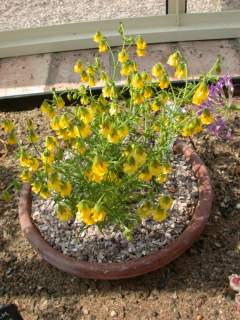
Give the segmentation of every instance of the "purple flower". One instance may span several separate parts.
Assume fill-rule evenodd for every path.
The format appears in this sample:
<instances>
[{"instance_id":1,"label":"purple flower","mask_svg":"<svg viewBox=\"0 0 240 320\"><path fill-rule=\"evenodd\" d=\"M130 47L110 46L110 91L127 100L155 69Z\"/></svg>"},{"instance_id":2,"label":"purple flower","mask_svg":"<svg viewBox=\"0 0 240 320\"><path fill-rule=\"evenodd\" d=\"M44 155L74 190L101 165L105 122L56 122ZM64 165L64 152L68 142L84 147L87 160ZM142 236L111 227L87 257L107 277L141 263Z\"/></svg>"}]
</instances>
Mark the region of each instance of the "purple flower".
<instances>
[{"instance_id":1,"label":"purple flower","mask_svg":"<svg viewBox=\"0 0 240 320\"><path fill-rule=\"evenodd\" d=\"M201 104L197 111L197 115L200 116L205 109L208 109L215 119L213 123L208 126L209 131L215 135L222 138L230 139L232 135L232 131L228 127L225 119L219 115L219 111L225 111L231 106L234 88L230 77L231 76L227 75L222 77L218 80L216 84L211 84L209 88L209 92L208 99Z\"/></svg>"}]
</instances>

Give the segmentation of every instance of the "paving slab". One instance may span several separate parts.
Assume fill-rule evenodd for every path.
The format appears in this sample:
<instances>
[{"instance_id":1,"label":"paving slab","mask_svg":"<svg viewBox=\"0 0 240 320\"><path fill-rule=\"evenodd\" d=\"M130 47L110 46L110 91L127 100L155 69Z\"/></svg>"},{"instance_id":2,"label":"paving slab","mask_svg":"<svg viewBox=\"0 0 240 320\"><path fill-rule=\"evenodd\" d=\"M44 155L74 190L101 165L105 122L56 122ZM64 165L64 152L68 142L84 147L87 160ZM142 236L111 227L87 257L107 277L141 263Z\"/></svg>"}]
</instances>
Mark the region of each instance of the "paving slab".
<instances>
[{"instance_id":1,"label":"paving slab","mask_svg":"<svg viewBox=\"0 0 240 320\"><path fill-rule=\"evenodd\" d=\"M95 56L99 54L96 49L90 49L88 50L82 50L45 54L0 59L0 97L9 97L17 95L22 95L49 92L53 86L58 90L62 90L66 88L75 88L79 87L79 76L73 73L73 66L75 61L80 58L84 62L93 62ZM141 58L135 56L134 50L132 50L132 57L135 57L140 69L150 71L152 65L158 62L166 62L167 58L174 50L179 49L187 59L189 68L189 74L191 78L198 78L204 72L209 70L218 55L223 56L223 61L222 74L229 74L235 77L240 76L240 39L230 39L228 40L194 41L173 43L154 44L149 45L146 56ZM101 56L101 60L106 69L111 71L112 67L111 56L107 53ZM172 68L167 66L167 69L170 73L171 79L175 80ZM118 77L117 81L121 81L120 77ZM101 85L98 82L96 86Z\"/></svg>"}]
</instances>

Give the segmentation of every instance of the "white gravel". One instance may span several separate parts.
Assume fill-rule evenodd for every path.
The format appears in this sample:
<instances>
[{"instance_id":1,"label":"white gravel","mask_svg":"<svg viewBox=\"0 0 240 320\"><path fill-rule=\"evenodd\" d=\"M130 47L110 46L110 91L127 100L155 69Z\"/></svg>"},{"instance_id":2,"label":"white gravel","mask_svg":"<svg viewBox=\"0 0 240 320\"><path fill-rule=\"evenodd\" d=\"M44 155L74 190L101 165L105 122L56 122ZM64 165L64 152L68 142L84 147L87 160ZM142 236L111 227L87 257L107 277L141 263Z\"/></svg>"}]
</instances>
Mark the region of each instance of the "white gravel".
<instances>
[{"instance_id":1,"label":"white gravel","mask_svg":"<svg viewBox=\"0 0 240 320\"><path fill-rule=\"evenodd\" d=\"M85 21L89 21L120 18L127 17L150 16L157 15L165 15L166 11L166 0L109 0L41 0L0 0L0 31L13 30L34 27L55 25ZM236 9L240 9L240 0L188 0L187 8L189 13L200 12L212 12Z\"/></svg>"},{"instance_id":2,"label":"white gravel","mask_svg":"<svg viewBox=\"0 0 240 320\"><path fill-rule=\"evenodd\" d=\"M169 212L169 216L162 224L151 219L145 220L134 231L133 236L133 240L130 242L125 239L120 229L115 226L107 226L100 232L96 226L92 226L81 232L81 224L76 222L70 223L61 223L55 218L54 211L54 203L51 201L45 201L35 198L32 210L32 216L35 223L43 237L55 248L68 255L75 257L80 260L88 261L107 262L114 262L125 261L143 256L160 249L168 244L180 235L189 223L193 212L198 200L198 190L196 178L193 175L190 165L180 156L176 156L173 165L174 171L165 185L163 191L171 195L174 200L173 206Z\"/></svg>"},{"instance_id":3,"label":"white gravel","mask_svg":"<svg viewBox=\"0 0 240 320\"><path fill-rule=\"evenodd\" d=\"M240 1L238 0L187 0L187 11L190 13L195 13L214 12L219 12L229 10L240 9Z\"/></svg>"},{"instance_id":4,"label":"white gravel","mask_svg":"<svg viewBox=\"0 0 240 320\"><path fill-rule=\"evenodd\" d=\"M165 4L165 0L113 0L80 0L44 0L40 1L36 0L0 0L0 31L42 26L46 26L85 21L89 21L130 17L161 15L165 14L166 10Z\"/></svg>"}]
</instances>

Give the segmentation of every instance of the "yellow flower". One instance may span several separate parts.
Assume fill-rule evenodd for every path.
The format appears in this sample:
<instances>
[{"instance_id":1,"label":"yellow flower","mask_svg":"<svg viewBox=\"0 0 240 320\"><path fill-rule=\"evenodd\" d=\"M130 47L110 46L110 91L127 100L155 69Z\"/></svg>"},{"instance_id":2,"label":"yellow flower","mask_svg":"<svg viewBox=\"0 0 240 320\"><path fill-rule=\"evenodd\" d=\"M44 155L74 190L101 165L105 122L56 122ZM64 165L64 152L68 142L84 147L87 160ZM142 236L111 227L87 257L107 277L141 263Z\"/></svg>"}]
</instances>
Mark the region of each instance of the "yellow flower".
<instances>
[{"instance_id":1,"label":"yellow flower","mask_svg":"<svg viewBox=\"0 0 240 320\"><path fill-rule=\"evenodd\" d=\"M127 145L127 146L123 151L123 155L126 157L131 156L133 152L133 147L131 145Z\"/></svg>"},{"instance_id":2,"label":"yellow flower","mask_svg":"<svg viewBox=\"0 0 240 320\"><path fill-rule=\"evenodd\" d=\"M89 123L93 120L94 116L94 112L92 108L82 107L77 107L76 110L76 116L85 123Z\"/></svg>"},{"instance_id":3,"label":"yellow flower","mask_svg":"<svg viewBox=\"0 0 240 320\"><path fill-rule=\"evenodd\" d=\"M52 163L54 160L54 153L49 151L50 150L45 150L41 155L41 159L44 164L50 164L48 165L52 164Z\"/></svg>"},{"instance_id":4,"label":"yellow flower","mask_svg":"<svg viewBox=\"0 0 240 320\"><path fill-rule=\"evenodd\" d=\"M126 77L131 73L131 69L127 63L123 63L120 71L121 75Z\"/></svg>"},{"instance_id":5,"label":"yellow flower","mask_svg":"<svg viewBox=\"0 0 240 320\"><path fill-rule=\"evenodd\" d=\"M105 40L102 39L99 43L99 53L104 53L108 51L108 46Z\"/></svg>"},{"instance_id":6,"label":"yellow flower","mask_svg":"<svg viewBox=\"0 0 240 320\"><path fill-rule=\"evenodd\" d=\"M108 122L104 122L100 127L100 130L99 130L102 135L106 138L107 138L110 133L111 129L110 124Z\"/></svg>"},{"instance_id":7,"label":"yellow flower","mask_svg":"<svg viewBox=\"0 0 240 320\"><path fill-rule=\"evenodd\" d=\"M120 112L120 108L117 103L113 102L110 104L109 114L110 112L111 115L115 115Z\"/></svg>"},{"instance_id":8,"label":"yellow flower","mask_svg":"<svg viewBox=\"0 0 240 320\"><path fill-rule=\"evenodd\" d=\"M112 98L116 97L116 90L114 86L115 85L113 85L109 83L108 82L105 86L104 88L103 86L102 93L103 97L105 98L110 97L108 98Z\"/></svg>"},{"instance_id":9,"label":"yellow flower","mask_svg":"<svg viewBox=\"0 0 240 320\"><path fill-rule=\"evenodd\" d=\"M138 178L143 181L148 181L152 179L152 175L151 172L150 172L148 167L146 167L146 169L145 167L139 175Z\"/></svg>"},{"instance_id":10,"label":"yellow flower","mask_svg":"<svg viewBox=\"0 0 240 320\"><path fill-rule=\"evenodd\" d=\"M200 119L203 125L210 125L214 120L214 119L212 115L208 109L205 109L200 116Z\"/></svg>"},{"instance_id":11,"label":"yellow flower","mask_svg":"<svg viewBox=\"0 0 240 320\"><path fill-rule=\"evenodd\" d=\"M117 130L117 134L119 135L120 139L122 139L126 137L128 135L129 131L127 126L125 125L124 125Z\"/></svg>"},{"instance_id":12,"label":"yellow flower","mask_svg":"<svg viewBox=\"0 0 240 320\"><path fill-rule=\"evenodd\" d=\"M96 82L94 76L90 75L89 78L88 83L90 87L94 87L96 84Z\"/></svg>"},{"instance_id":13,"label":"yellow flower","mask_svg":"<svg viewBox=\"0 0 240 320\"><path fill-rule=\"evenodd\" d=\"M33 143L33 144L38 142L39 141L39 137L38 136L35 132L31 130L29 133L28 138L29 143Z\"/></svg>"},{"instance_id":14,"label":"yellow flower","mask_svg":"<svg viewBox=\"0 0 240 320\"><path fill-rule=\"evenodd\" d=\"M154 160L156 161L152 161L149 167L149 170L153 176L157 176L161 174L162 174L162 168L161 164L158 161Z\"/></svg>"},{"instance_id":15,"label":"yellow flower","mask_svg":"<svg viewBox=\"0 0 240 320\"><path fill-rule=\"evenodd\" d=\"M159 103L159 99L155 99L152 104L151 107L151 109L155 112L159 111L161 106L160 101Z\"/></svg>"},{"instance_id":16,"label":"yellow flower","mask_svg":"<svg viewBox=\"0 0 240 320\"><path fill-rule=\"evenodd\" d=\"M164 174L168 174L172 172L172 167L168 164L162 164L161 167L161 173Z\"/></svg>"},{"instance_id":17,"label":"yellow flower","mask_svg":"<svg viewBox=\"0 0 240 320\"><path fill-rule=\"evenodd\" d=\"M195 119L194 124L194 134L196 134L202 132L203 129L201 120L198 118L199 119Z\"/></svg>"},{"instance_id":18,"label":"yellow flower","mask_svg":"<svg viewBox=\"0 0 240 320\"><path fill-rule=\"evenodd\" d=\"M68 139L72 138L72 126L68 127L70 128L65 129L61 129L58 131L56 133L59 139L61 139L65 141L70 140Z\"/></svg>"},{"instance_id":19,"label":"yellow flower","mask_svg":"<svg viewBox=\"0 0 240 320\"><path fill-rule=\"evenodd\" d=\"M65 104L65 102L61 96L58 96L56 99L56 105L58 109L60 109L64 108Z\"/></svg>"},{"instance_id":20,"label":"yellow flower","mask_svg":"<svg viewBox=\"0 0 240 320\"><path fill-rule=\"evenodd\" d=\"M31 184L32 188L32 191L37 194L39 193L42 187L42 183L40 181L36 181Z\"/></svg>"},{"instance_id":21,"label":"yellow flower","mask_svg":"<svg viewBox=\"0 0 240 320\"><path fill-rule=\"evenodd\" d=\"M90 225L94 224L94 221L92 217L91 209L87 203L85 202L87 201L82 200L77 206L78 211L76 215L76 220L77 222L81 222L83 221L86 225Z\"/></svg>"},{"instance_id":22,"label":"yellow flower","mask_svg":"<svg viewBox=\"0 0 240 320\"><path fill-rule=\"evenodd\" d=\"M151 75L145 71L142 71L141 74L141 78L145 81L151 81Z\"/></svg>"},{"instance_id":23,"label":"yellow flower","mask_svg":"<svg viewBox=\"0 0 240 320\"><path fill-rule=\"evenodd\" d=\"M40 197L46 200L47 199L50 197L50 193L46 187L45 187L41 189L39 193Z\"/></svg>"},{"instance_id":24,"label":"yellow flower","mask_svg":"<svg viewBox=\"0 0 240 320\"><path fill-rule=\"evenodd\" d=\"M94 181L92 182L100 183L103 179L104 181L104 177L106 176L102 175L98 175L89 170L85 172L84 175L89 181Z\"/></svg>"},{"instance_id":25,"label":"yellow flower","mask_svg":"<svg viewBox=\"0 0 240 320\"><path fill-rule=\"evenodd\" d=\"M86 73L87 73L89 77L92 76L94 76L95 72L95 68L93 66L89 65L88 65L86 69Z\"/></svg>"},{"instance_id":26,"label":"yellow flower","mask_svg":"<svg viewBox=\"0 0 240 320\"><path fill-rule=\"evenodd\" d=\"M87 95L83 95L80 100L82 105L88 105L90 101L88 96Z\"/></svg>"},{"instance_id":27,"label":"yellow flower","mask_svg":"<svg viewBox=\"0 0 240 320\"><path fill-rule=\"evenodd\" d=\"M50 173L51 175L53 170L51 165L47 164L45 164L43 168L44 168L45 173L46 173L49 177Z\"/></svg>"},{"instance_id":28,"label":"yellow flower","mask_svg":"<svg viewBox=\"0 0 240 320\"><path fill-rule=\"evenodd\" d=\"M51 121L50 125L53 130L56 131L60 129L59 123L60 117L58 116L54 116Z\"/></svg>"},{"instance_id":29,"label":"yellow flower","mask_svg":"<svg viewBox=\"0 0 240 320\"><path fill-rule=\"evenodd\" d=\"M189 125L187 125L183 127L182 132L181 132L183 137L190 137L193 133L192 129L191 131Z\"/></svg>"},{"instance_id":30,"label":"yellow flower","mask_svg":"<svg viewBox=\"0 0 240 320\"><path fill-rule=\"evenodd\" d=\"M61 189L61 186L62 182L59 175L54 173L52 173L48 180L48 189L51 190L55 191L59 193L60 193Z\"/></svg>"},{"instance_id":31,"label":"yellow flower","mask_svg":"<svg viewBox=\"0 0 240 320\"><path fill-rule=\"evenodd\" d=\"M7 143L7 144L12 145L13 145L17 144L17 140L15 130L14 130L10 132L8 136Z\"/></svg>"},{"instance_id":32,"label":"yellow flower","mask_svg":"<svg viewBox=\"0 0 240 320\"><path fill-rule=\"evenodd\" d=\"M144 83L140 75L141 74L136 73L138 74L134 74L131 80L131 85L134 87L132 88L138 89L142 89L144 87Z\"/></svg>"},{"instance_id":33,"label":"yellow flower","mask_svg":"<svg viewBox=\"0 0 240 320\"><path fill-rule=\"evenodd\" d=\"M9 132L13 131L14 127L13 123L11 122L13 121L11 121L7 119L8 120L4 120L1 125L5 133L11 133Z\"/></svg>"},{"instance_id":34,"label":"yellow flower","mask_svg":"<svg viewBox=\"0 0 240 320\"><path fill-rule=\"evenodd\" d=\"M177 51L175 52L169 56L168 61L167 59L167 64L173 67L177 67L182 58L180 53Z\"/></svg>"},{"instance_id":35,"label":"yellow flower","mask_svg":"<svg viewBox=\"0 0 240 320\"><path fill-rule=\"evenodd\" d=\"M119 142L122 138L121 134L119 134L119 132L114 128L112 128L108 136L107 135L107 140L111 143L115 144Z\"/></svg>"},{"instance_id":36,"label":"yellow flower","mask_svg":"<svg viewBox=\"0 0 240 320\"><path fill-rule=\"evenodd\" d=\"M29 170L33 172L37 171L39 167L39 162L36 158L32 158L29 164Z\"/></svg>"},{"instance_id":37,"label":"yellow flower","mask_svg":"<svg viewBox=\"0 0 240 320\"><path fill-rule=\"evenodd\" d=\"M50 110L48 109L52 106L46 101L43 101L43 102L40 107L41 112L44 113L46 113Z\"/></svg>"},{"instance_id":38,"label":"yellow flower","mask_svg":"<svg viewBox=\"0 0 240 320\"><path fill-rule=\"evenodd\" d=\"M152 88L150 87L146 87L144 90L143 94L145 99L148 99L152 97L153 93Z\"/></svg>"},{"instance_id":39,"label":"yellow flower","mask_svg":"<svg viewBox=\"0 0 240 320\"><path fill-rule=\"evenodd\" d=\"M23 170L21 174L20 175L20 179L24 182L30 182L30 181L32 177L32 173L28 170Z\"/></svg>"},{"instance_id":40,"label":"yellow flower","mask_svg":"<svg viewBox=\"0 0 240 320\"><path fill-rule=\"evenodd\" d=\"M159 85L162 90L168 88L170 84L169 79L166 73L165 73L161 76L160 80Z\"/></svg>"},{"instance_id":41,"label":"yellow flower","mask_svg":"<svg viewBox=\"0 0 240 320\"><path fill-rule=\"evenodd\" d=\"M141 36L138 36L136 40L136 43L137 49L141 50L145 50L147 46L147 44L143 39Z\"/></svg>"},{"instance_id":42,"label":"yellow flower","mask_svg":"<svg viewBox=\"0 0 240 320\"><path fill-rule=\"evenodd\" d=\"M187 77L187 67L185 63L182 62L178 64L176 68L175 77L179 79L183 79Z\"/></svg>"},{"instance_id":43,"label":"yellow flower","mask_svg":"<svg viewBox=\"0 0 240 320\"><path fill-rule=\"evenodd\" d=\"M100 80L103 82L108 82L109 81L109 77L107 73L105 71L101 71L100 76Z\"/></svg>"},{"instance_id":44,"label":"yellow flower","mask_svg":"<svg viewBox=\"0 0 240 320\"><path fill-rule=\"evenodd\" d=\"M155 65L152 67L152 75L158 78L159 78L163 75L164 71L163 66L159 63Z\"/></svg>"},{"instance_id":45,"label":"yellow flower","mask_svg":"<svg viewBox=\"0 0 240 320\"><path fill-rule=\"evenodd\" d=\"M100 33L102 32L97 31L93 37L93 41L97 43L99 43L103 38L102 34Z\"/></svg>"},{"instance_id":46,"label":"yellow flower","mask_svg":"<svg viewBox=\"0 0 240 320\"><path fill-rule=\"evenodd\" d=\"M127 61L122 64L121 69L120 71L121 75L126 77L130 75L132 73L137 71L137 66L134 62L130 61Z\"/></svg>"},{"instance_id":47,"label":"yellow flower","mask_svg":"<svg viewBox=\"0 0 240 320\"><path fill-rule=\"evenodd\" d=\"M167 180L167 174L161 174L157 176L156 179L159 184L162 184L166 182Z\"/></svg>"},{"instance_id":48,"label":"yellow flower","mask_svg":"<svg viewBox=\"0 0 240 320\"><path fill-rule=\"evenodd\" d=\"M24 167L28 167L30 163L32 158L30 157L32 156L28 155L25 151L22 151L20 155L19 162L20 160L20 165Z\"/></svg>"},{"instance_id":49,"label":"yellow flower","mask_svg":"<svg viewBox=\"0 0 240 320\"><path fill-rule=\"evenodd\" d=\"M193 119L191 122L186 125L185 126L182 131L182 136L186 137L190 136L194 134L200 133L203 129L201 120L198 117L197 119Z\"/></svg>"},{"instance_id":50,"label":"yellow flower","mask_svg":"<svg viewBox=\"0 0 240 320\"><path fill-rule=\"evenodd\" d=\"M158 207L159 208L154 209L152 215L154 220L158 221L159 222L163 222L167 217L167 211L163 209Z\"/></svg>"},{"instance_id":51,"label":"yellow flower","mask_svg":"<svg viewBox=\"0 0 240 320\"><path fill-rule=\"evenodd\" d=\"M140 218L143 219L150 217L152 214L152 210L150 202L145 202L142 206L137 209L137 213Z\"/></svg>"},{"instance_id":52,"label":"yellow flower","mask_svg":"<svg viewBox=\"0 0 240 320\"><path fill-rule=\"evenodd\" d=\"M70 128L70 134L72 138L82 137L81 136L81 126L77 125L74 125L74 126Z\"/></svg>"},{"instance_id":53,"label":"yellow flower","mask_svg":"<svg viewBox=\"0 0 240 320\"><path fill-rule=\"evenodd\" d=\"M147 158L147 155L141 147L138 147L134 150L133 155L134 159L136 163L138 166L142 165L146 162Z\"/></svg>"},{"instance_id":54,"label":"yellow flower","mask_svg":"<svg viewBox=\"0 0 240 320\"><path fill-rule=\"evenodd\" d=\"M82 82L86 82L85 83L89 81L89 77L86 71L84 69L81 73L80 81Z\"/></svg>"},{"instance_id":55,"label":"yellow flower","mask_svg":"<svg viewBox=\"0 0 240 320\"><path fill-rule=\"evenodd\" d=\"M136 52L137 56L141 57L145 56L145 50L143 49L138 49L137 47Z\"/></svg>"},{"instance_id":56,"label":"yellow flower","mask_svg":"<svg viewBox=\"0 0 240 320\"><path fill-rule=\"evenodd\" d=\"M61 187L59 191L61 197L66 197L70 195L72 191L72 186L70 182L71 181L66 181L68 182L63 182L61 183Z\"/></svg>"},{"instance_id":57,"label":"yellow flower","mask_svg":"<svg viewBox=\"0 0 240 320\"><path fill-rule=\"evenodd\" d=\"M138 168L138 166L134 158L132 157L131 157L126 161L128 162L124 163L123 168L124 173L129 174L131 174L135 173Z\"/></svg>"},{"instance_id":58,"label":"yellow flower","mask_svg":"<svg viewBox=\"0 0 240 320\"><path fill-rule=\"evenodd\" d=\"M93 163L91 169L93 173L99 176L104 176L108 171L108 163L100 159L96 158Z\"/></svg>"},{"instance_id":59,"label":"yellow flower","mask_svg":"<svg viewBox=\"0 0 240 320\"><path fill-rule=\"evenodd\" d=\"M118 54L118 61L121 63L123 63L127 61L128 59L128 55L125 49L123 48Z\"/></svg>"},{"instance_id":60,"label":"yellow flower","mask_svg":"<svg viewBox=\"0 0 240 320\"><path fill-rule=\"evenodd\" d=\"M80 136L84 139L90 136L92 132L91 131L90 126L86 123L83 122L81 127L80 130Z\"/></svg>"},{"instance_id":61,"label":"yellow flower","mask_svg":"<svg viewBox=\"0 0 240 320\"><path fill-rule=\"evenodd\" d=\"M165 92L163 90L159 96L159 100L162 105L165 105L169 98L168 94Z\"/></svg>"},{"instance_id":62,"label":"yellow flower","mask_svg":"<svg viewBox=\"0 0 240 320\"><path fill-rule=\"evenodd\" d=\"M54 151L56 147L57 143L57 139L55 137L51 136L47 136L45 140L45 145L47 150L52 151Z\"/></svg>"},{"instance_id":63,"label":"yellow flower","mask_svg":"<svg viewBox=\"0 0 240 320\"><path fill-rule=\"evenodd\" d=\"M160 132L161 128L160 127L157 123L153 123L152 127L152 131L153 130L156 132Z\"/></svg>"},{"instance_id":64,"label":"yellow flower","mask_svg":"<svg viewBox=\"0 0 240 320\"><path fill-rule=\"evenodd\" d=\"M91 210L91 215L92 215L91 217L94 221L95 223L102 222L104 221L106 217L106 213L103 208L99 205L96 204Z\"/></svg>"},{"instance_id":65,"label":"yellow flower","mask_svg":"<svg viewBox=\"0 0 240 320\"><path fill-rule=\"evenodd\" d=\"M192 99L192 103L196 105L201 105L203 101L207 99L209 92L207 84L204 82L202 82L197 88L194 94Z\"/></svg>"},{"instance_id":66,"label":"yellow flower","mask_svg":"<svg viewBox=\"0 0 240 320\"><path fill-rule=\"evenodd\" d=\"M73 146L73 149L77 151L82 155L85 153L86 149L86 148L83 142L78 140L74 142L72 148Z\"/></svg>"},{"instance_id":67,"label":"yellow flower","mask_svg":"<svg viewBox=\"0 0 240 320\"><path fill-rule=\"evenodd\" d=\"M133 97L132 95L133 103L136 104L140 104L144 103L144 95L139 92L134 92Z\"/></svg>"},{"instance_id":68,"label":"yellow flower","mask_svg":"<svg viewBox=\"0 0 240 320\"><path fill-rule=\"evenodd\" d=\"M83 68L82 62L79 60L74 64L74 68L73 68L75 73L79 73L80 74L82 72Z\"/></svg>"},{"instance_id":69,"label":"yellow flower","mask_svg":"<svg viewBox=\"0 0 240 320\"><path fill-rule=\"evenodd\" d=\"M63 203L59 203L57 208L56 215L59 220L59 221L64 222L66 222L73 218L73 215L71 209L67 204Z\"/></svg>"},{"instance_id":70,"label":"yellow flower","mask_svg":"<svg viewBox=\"0 0 240 320\"><path fill-rule=\"evenodd\" d=\"M173 199L170 196L166 195L162 195L161 197L160 195L159 201L159 205L161 209L167 210L171 208L173 203Z\"/></svg>"}]
</instances>

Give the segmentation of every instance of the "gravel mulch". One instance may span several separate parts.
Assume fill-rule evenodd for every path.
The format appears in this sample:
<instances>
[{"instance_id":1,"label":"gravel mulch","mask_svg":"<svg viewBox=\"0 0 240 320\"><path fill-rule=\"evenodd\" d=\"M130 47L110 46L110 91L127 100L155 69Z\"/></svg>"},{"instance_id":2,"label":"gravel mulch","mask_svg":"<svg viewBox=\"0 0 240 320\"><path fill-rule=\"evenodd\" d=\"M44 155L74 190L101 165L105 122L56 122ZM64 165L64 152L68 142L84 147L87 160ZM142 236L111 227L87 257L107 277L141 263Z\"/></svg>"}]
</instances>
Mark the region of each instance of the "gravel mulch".
<instances>
[{"instance_id":1,"label":"gravel mulch","mask_svg":"<svg viewBox=\"0 0 240 320\"><path fill-rule=\"evenodd\" d=\"M198 200L198 191L197 182L191 170L191 166L180 156L175 156L173 163L173 172L168 181L164 186L162 192L170 195L174 200L173 205L166 220L162 224L152 219L146 219L138 226L133 230L133 240L130 242L126 240L121 230L116 226L109 225L104 228L101 233L97 226L91 226L81 232L82 224L75 221L71 223L61 223L55 216L54 207L54 203L50 198L48 202L37 198L33 201L32 215L34 222L45 239L55 248L68 255L75 257L80 260L88 261L107 262L114 262L125 261L141 257L162 248L174 240L182 233L189 223L193 212Z\"/></svg>"},{"instance_id":2,"label":"gravel mulch","mask_svg":"<svg viewBox=\"0 0 240 320\"><path fill-rule=\"evenodd\" d=\"M230 141L226 142L217 140L213 137L207 135L194 141L198 153L208 167L211 175L215 191L215 201L210 220L200 238L185 254L169 265L155 272L133 279L117 281L96 281L80 279L66 274L52 267L42 260L22 235L18 222L18 214L17 209L18 195L12 191L12 199L8 202L0 201L0 303L13 303L17 304L25 320L74 320L78 319L95 320L113 319L146 320L158 319L165 320L235 320L239 319L234 307L234 293L229 289L228 276L233 273L240 273L240 125L239 116L233 114L232 125L235 130L235 137ZM30 118L37 122L39 131L45 131L46 124L38 109L29 111L8 113L0 113L0 118L9 117L15 119L21 132L24 126L22 121ZM12 157L6 158L0 155L0 189L4 188L16 173L15 161Z\"/></svg>"}]
</instances>

